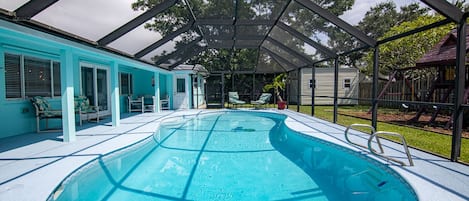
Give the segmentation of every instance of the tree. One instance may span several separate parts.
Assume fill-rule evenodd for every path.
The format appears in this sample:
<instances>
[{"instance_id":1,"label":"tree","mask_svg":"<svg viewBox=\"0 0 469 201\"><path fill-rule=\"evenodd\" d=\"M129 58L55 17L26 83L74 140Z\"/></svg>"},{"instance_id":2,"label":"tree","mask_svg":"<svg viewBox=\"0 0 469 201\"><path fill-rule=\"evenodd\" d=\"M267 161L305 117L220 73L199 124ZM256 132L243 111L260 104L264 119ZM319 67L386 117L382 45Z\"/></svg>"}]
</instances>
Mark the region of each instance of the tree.
<instances>
[{"instance_id":1,"label":"tree","mask_svg":"<svg viewBox=\"0 0 469 201\"><path fill-rule=\"evenodd\" d=\"M263 89L265 92L270 90L273 89L279 101L279 102L283 102L283 100L280 94L280 92L284 90L285 89L286 73L283 73L276 76L271 83L265 85Z\"/></svg>"},{"instance_id":2,"label":"tree","mask_svg":"<svg viewBox=\"0 0 469 201\"><path fill-rule=\"evenodd\" d=\"M384 2L370 8L370 10L366 12L365 17L358 24L359 29L360 29L369 36L376 39L382 36L392 27L396 24L396 20L398 15L395 4L392 2Z\"/></svg>"},{"instance_id":3,"label":"tree","mask_svg":"<svg viewBox=\"0 0 469 201\"><path fill-rule=\"evenodd\" d=\"M359 22L358 27L360 29L371 37L376 39L380 38L388 31L393 27L402 23L408 21L412 20L420 16L427 14L429 9L427 8L421 8L418 3L414 3L401 7L401 12L396 12L396 6L393 2L389 1L390 2L384 2L370 8L370 10L366 13L364 18Z\"/></svg>"},{"instance_id":4,"label":"tree","mask_svg":"<svg viewBox=\"0 0 469 201\"><path fill-rule=\"evenodd\" d=\"M238 18L250 20L255 19L267 19L274 20L282 10L287 1L258 0L254 1L238 1L236 6L226 1L212 0L191 0L189 5L197 19L205 18L228 19L232 19L236 12ZM199 62L210 69L217 69L221 66L225 67L224 70L231 70L244 69L245 66L255 66L257 63L256 59L258 54L256 49L244 51L240 53L222 49L214 50L210 49L198 56L200 57L191 61L195 62ZM309 37L314 37L319 30L325 30L329 25L326 21L307 9L302 8L298 3L292 2L283 16L281 21L292 26L295 29ZM188 23L191 15L186 6L181 3L175 5L157 16L150 22L145 25L146 28L160 33L164 36L174 31ZM335 14L340 15L351 8L354 2L353 0L312 0L317 4ZM225 36L229 34L232 27L213 25L208 28L201 26L204 36ZM147 10L161 3L166 0L137 0L131 7L136 10ZM304 42L296 40L292 37L280 41L287 46L300 52L305 51L303 46ZM176 43L176 46L187 43L196 34L188 34L185 39ZM294 60L298 58L293 57L288 59ZM322 39L316 37L317 41ZM222 58L214 58L220 56ZM254 59L251 58L254 54Z\"/></svg>"},{"instance_id":5,"label":"tree","mask_svg":"<svg viewBox=\"0 0 469 201\"><path fill-rule=\"evenodd\" d=\"M368 34L371 37L377 39L381 37L392 27L407 21L412 20L428 12L428 8L422 8L416 3L409 4L400 8L400 12L396 12L396 5L392 2L384 2L370 8L363 19L358 24L357 28ZM357 39L352 37L351 35L340 30L330 28L328 32L330 39L328 43L334 52L345 52L363 46ZM363 67L363 57L365 53L358 51L356 51L341 57L339 59L340 64L344 64L351 67L358 68Z\"/></svg>"},{"instance_id":6,"label":"tree","mask_svg":"<svg viewBox=\"0 0 469 201\"><path fill-rule=\"evenodd\" d=\"M442 26L418 33L383 44L379 46L379 72L383 74L388 74L395 69L415 66L416 61L420 58L436 44L439 42L444 35L448 34L451 29L455 27L453 23L448 25ZM421 16L412 21L405 22L392 28L383 35L383 39L389 37L427 25L445 19L439 15L424 15L426 16ZM373 53L368 53L366 59L368 64L365 72L371 73L373 64ZM422 70L419 74L406 75L415 77L428 72L423 71Z\"/></svg>"},{"instance_id":7,"label":"tree","mask_svg":"<svg viewBox=\"0 0 469 201\"><path fill-rule=\"evenodd\" d=\"M351 36L351 35L342 31L336 30L338 29L333 29L330 32L329 38L330 36L329 46L331 46L333 51L338 52L343 52L352 50L357 48L361 45L359 41ZM360 61L364 54L358 51L356 51L343 56L339 57L339 63L351 67L355 68L359 68L361 65L360 66Z\"/></svg>"}]
</instances>

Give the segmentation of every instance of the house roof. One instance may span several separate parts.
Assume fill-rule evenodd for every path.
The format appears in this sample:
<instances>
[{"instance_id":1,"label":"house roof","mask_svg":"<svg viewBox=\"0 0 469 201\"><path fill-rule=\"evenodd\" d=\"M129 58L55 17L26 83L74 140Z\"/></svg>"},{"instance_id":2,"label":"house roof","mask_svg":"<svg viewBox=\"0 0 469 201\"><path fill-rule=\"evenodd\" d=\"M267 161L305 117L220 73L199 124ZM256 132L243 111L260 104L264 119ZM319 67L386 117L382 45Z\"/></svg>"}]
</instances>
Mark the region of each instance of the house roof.
<instances>
[{"instance_id":1,"label":"house roof","mask_svg":"<svg viewBox=\"0 0 469 201\"><path fill-rule=\"evenodd\" d=\"M429 51L416 62L416 67L431 66L442 66L455 65L456 61L456 52L457 34L456 30L453 30L444 37ZM469 26L466 29L466 53L468 52L469 44Z\"/></svg>"},{"instance_id":2,"label":"house roof","mask_svg":"<svg viewBox=\"0 0 469 201\"><path fill-rule=\"evenodd\" d=\"M191 65L185 64L181 64L177 66L172 70L186 70L193 71L199 73L203 75L206 75L208 73L207 69L203 66L199 64Z\"/></svg>"}]
</instances>

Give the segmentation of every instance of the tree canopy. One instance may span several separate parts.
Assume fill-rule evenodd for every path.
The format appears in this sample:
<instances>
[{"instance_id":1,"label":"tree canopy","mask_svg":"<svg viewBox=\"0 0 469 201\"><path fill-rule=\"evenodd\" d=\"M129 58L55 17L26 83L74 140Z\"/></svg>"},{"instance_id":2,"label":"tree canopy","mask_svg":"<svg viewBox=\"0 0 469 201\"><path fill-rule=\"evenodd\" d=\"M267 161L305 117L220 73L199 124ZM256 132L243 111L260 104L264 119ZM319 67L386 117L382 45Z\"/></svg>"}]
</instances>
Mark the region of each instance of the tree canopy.
<instances>
[{"instance_id":1,"label":"tree canopy","mask_svg":"<svg viewBox=\"0 0 469 201\"><path fill-rule=\"evenodd\" d=\"M358 28L363 31L371 37L376 39L380 38L393 27L400 24L417 18L418 17L428 13L429 8L422 8L416 3L412 3L408 5L400 7L400 12L396 11L396 6L394 2L388 1L389 2L384 2L370 8L370 10L366 13L364 18L358 23Z\"/></svg>"},{"instance_id":2,"label":"tree canopy","mask_svg":"<svg viewBox=\"0 0 469 201\"><path fill-rule=\"evenodd\" d=\"M454 28L455 24L447 24L449 25L442 26L418 33L383 44L379 46L379 72L383 74L388 74L395 69L410 67L415 66L416 61L437 44L443 36L447 34ZM435 22L445 19L439 15L425 15L419 17L412 21L404 22L397 26L391 28L390 30L383 34L382 38L390 37ZM366 58L368 64L364 70L364 72L371 73L373 62L373 54L369 53ZM406 76L418 76L425 72L419 72L416 71Z\"/></svg>"},{"instance_id":3,"label":"tree canopy","mask_svg":"<svg viewBox=\"0 0 469 201\"><path fill-rule=\"evenodd\" d=\"M145 25L145 28L161 33L164 37L185 25L190 21L192 13L186 7L191 6L194 16L198 19L210 18L213 19L231 19L235 16L241 19L248 20L276 20L281 11L285 8L287 1L260 0L252 1L237 1L235 6L234 1L216 0L189 0L189 6L182 3L178 3L174 6L160 14ZM255 68L257 62L258 56L263 56L258 53L259 49L208 49L189 62L196 62L205 66L209 71L222 69L235 71L241 69ZM303 9L297 2L291 2L282 17L282 22L287 24L308 37L315 38L319 42L322 38L316 36L318 32L327 32L331 25L328 22L307 9ZM355 0L312 0L317 4L336 15L340 15L351 8ZM287 38L283 37L282 44L302 54L305 52L304 42L292 37ZM147 10L165 1L163 0L136 0L132 5L133 10ZM214 25L203 31L203 35L211 35L222 36L234 28L229 26L218 26ZM194 39L194 34L188 33L184 35L182 40L176 42L176 49ZM293 57L289 57L293 64L299 58ZM194 27L193 32L198 32L200 28ZM272 46L274 51L282 48ZM162 57L153 57L154 61ZM313 54L320 54L319 51ZM163 55L168 54L164 51ZM264 32L268 33L269 29Z\"/></svg>"},{"instance_id":4,"label":"tree canopy","mask_svg":"<svg viewBox=\"0 0 469 201\"><path fill-rule=\"evenodd\" d=\"M188 6L180 2L174 6L160 14L145 25L146 28L160 33L164 36L169 34L187 24L194 15L198 19L234 19L234 15L243 20L276 20L278 16L285 7L286 2L279 2L271 0L241 1L216 0L190 0ZM399 12L394 3L390 1L371 7L357 27L369 36L378 40L444 19L429 13L429 9L420 7L416 2L400 7ZM349 34L312 12L293 1L286 8L280 20L295 30L319 43L325 44L335 52L345 52L363 45ZM396 68L413 66L416 60L432 47L442 36L450 30L451 26L444 26L380 45L380 72L385 74ZM253 71L260 60L264 61L270 60L278 65L286 65L263 54L259 53L260 49L237 49L233 44L232 48L220 49L212 49L208 48L197 56L192 58L189 63L200 63L210 71ZM265 33L270 33L270 37L277 39L284 45L293 50L313 59L327 57L319 51L306 53L305 42L277 28L269 29L263 28ZM370 55L362 52L354 52L345 56L341 56L339 61L347 66L359 68L369 73L371 65ZM346 0L312 0L316 4L338 16L342 15L354 5L354 1ZM234 25L221 26L215 25L210 25L203 35L214 35L218 37L222 37L231 31L235 30ZM136 10L147 10L166 0L136 0L131 7ZM200 32L201 27L194 26L192 30L182 35L180 40L176 42L176 49L198 37L196 32ZM275 52L281 52L282 48L264 41L264 45ZM296 56L285 56L289 62L295 64L302 63ZM461 7L465 5L463 1L456 1ZM188 7L192 8L193 13L189 12Z\"/></svg>"}]
</instances>

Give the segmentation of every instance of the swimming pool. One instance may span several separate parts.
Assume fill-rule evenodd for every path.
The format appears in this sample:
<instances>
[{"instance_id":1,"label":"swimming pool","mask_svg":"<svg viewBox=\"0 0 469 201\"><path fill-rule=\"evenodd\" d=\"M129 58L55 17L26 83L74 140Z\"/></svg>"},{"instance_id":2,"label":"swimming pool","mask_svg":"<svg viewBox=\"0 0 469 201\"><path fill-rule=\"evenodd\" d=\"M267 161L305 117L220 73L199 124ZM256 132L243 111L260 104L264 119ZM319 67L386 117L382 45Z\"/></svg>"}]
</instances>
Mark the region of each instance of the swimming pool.
<instances>
[{"instance_id":1,"label":"swimming pool","mask_svg":"<svg viewBox=\"0 0 469 201\"><path fill-rule=\"evenodd\" d=\"M50 195L49 200L385 200L418 200L411 187L391 169L374 160L337 145L292 131L283 124L286 116L272 113L240 111L213 112L191 116L174 117L162 122L160 127L152 137L133 145L101 157L76 170Z\"/></svg>"}]
</instances>

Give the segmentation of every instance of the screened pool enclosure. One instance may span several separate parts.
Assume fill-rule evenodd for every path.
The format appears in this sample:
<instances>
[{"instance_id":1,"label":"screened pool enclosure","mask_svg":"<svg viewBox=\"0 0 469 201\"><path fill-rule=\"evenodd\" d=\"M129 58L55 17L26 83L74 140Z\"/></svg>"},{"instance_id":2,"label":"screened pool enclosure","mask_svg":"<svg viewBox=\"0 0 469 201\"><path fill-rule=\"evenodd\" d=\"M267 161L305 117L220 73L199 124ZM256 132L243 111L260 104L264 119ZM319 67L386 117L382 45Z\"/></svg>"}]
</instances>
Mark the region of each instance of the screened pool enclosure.
<instances>
[{"instance_id":1,"label":"screened pool enclosure","mask_svg":"<svg viewBox=\"0 0 469 201\"><path fill-rule=\"evenodd\" d=\"M207 88L207 101L213 100L223 107L228 91L239 91L247 99L254 100L262 91L262 87L271 81L276 74L287 73L287 86L295 82L297 87L288 87L283 95L288 96L291 90L298 90L297 96L315 97L315 69L322 67L334 68L328 80L332 82L329 97L333 105L333 122L337 121L338 102L345 97L338 94L338 89L345 86L339 79L339 68L358 68L369 65L367 73L372 84L371 98L364 99L359 97L352 98L367 102L371 105L371 125L377 127L378 104L389 100L379 99L378 79L383 73L380 52L384 45L449 25L455 27L459 36L466 36L466 26L467 14L459 1L429 0L393 1L397 8L412 5L419 5L407 11L411 14L420 9L427 10L425 15L438 17L392 34L378 36L369 32L369 28L359 25L366 15L365 5L379 2L359 0L352 1L342 0L287 0L283 1L267 0L121 0L117 1L95 0L72 1L68 0L23 0L9 1L5 0L0 2L1 20L29 28L67 40L114 54L162 69L171 71L181 64L202 64L209 72L211 89ZM467 79L466 67L466 37L457 37L456 61L453 66L455 73L453 97L450 102L444 103L416 100L411 101L399 99L393 101L400 104L443 106L452 110L452 140L451 159L456 162L460 154L464 111L467 106L465 91ZM303 94L299 91L301 87L301 74L307 71L312 75L310 88L311 94ZM369 60L356 60L357 55L367 55ZM403 19L399 24L410 23L411 19ZM411 67L409 63L395 68ZM315 105L314 98L307 105ZM378 28L386 23L374 25ZM399 57L403 55L396 54L391 57ZM313 106L310 114L315 113ZM427 42L421 39L422 44Z\"/></svg>"}]
</instances>

